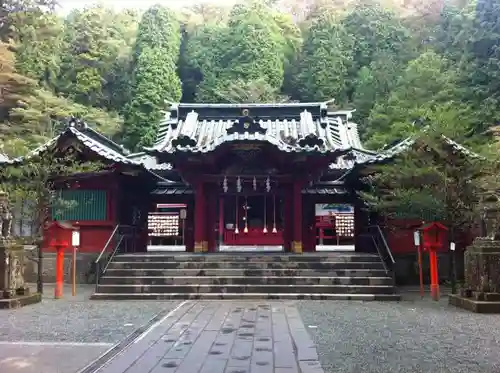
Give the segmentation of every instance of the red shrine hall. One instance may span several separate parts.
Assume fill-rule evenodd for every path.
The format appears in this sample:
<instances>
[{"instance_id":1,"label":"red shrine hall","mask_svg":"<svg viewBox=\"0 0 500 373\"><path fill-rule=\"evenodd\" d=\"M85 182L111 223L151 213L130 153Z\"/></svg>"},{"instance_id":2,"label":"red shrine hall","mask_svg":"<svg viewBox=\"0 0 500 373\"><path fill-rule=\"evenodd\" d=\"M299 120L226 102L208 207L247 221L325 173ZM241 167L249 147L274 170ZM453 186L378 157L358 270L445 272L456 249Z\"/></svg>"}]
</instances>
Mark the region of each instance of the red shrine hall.
<instances>
[{"instance_id":1,"label":"red shrine hall","mask_svg":"<svg viewBox=\"0 0 500 373\"><path fill-rule=\"evenodd\" d=\"M351 112L329 112L326 103L303 103L299 104L180 104L172 107L168 118L162 123L156 143L144 151L157 159L158 164L170 164L170 171L162 174L166 181L160 182L152 193L152 209L148 220L149 236L147 250L183 250L199 252L230 251L282 251L295 252L323 250L355 250L356 197L340 179L345 169L355 161L354 152L366 157L372 154L361 147L356 125L349 122Z\"/></svg>"},{"instance_id":2,"label":"red shrine hall","mask_svg":"<svg viewBox=\"0 0 500 373\"><path fill-rule=\"evenodd\" d=\"M135 233L134 243L126 251L177 251L200 252L237 251L282 251L286 252L341 251L358 250L360 235L368 224L369 218L355 192L360 187L359 176L353 176L356 166L372 161L378 154L363 148L356 125L351 120L351 111L330 111L327 102L315 103L253 104L173 104L160 125L155 144L134 155L79 120L72 120L65 130L48 144L34 152L72 153L86 160L97 160L106 166L99 172L75 175L58 183L60 198L76 202L73 207L52 212L52 219L69 221L80 230L80 252L100 252L115 245L114 234L121 227L132 227Z\"/></svg>"}]
</instances>

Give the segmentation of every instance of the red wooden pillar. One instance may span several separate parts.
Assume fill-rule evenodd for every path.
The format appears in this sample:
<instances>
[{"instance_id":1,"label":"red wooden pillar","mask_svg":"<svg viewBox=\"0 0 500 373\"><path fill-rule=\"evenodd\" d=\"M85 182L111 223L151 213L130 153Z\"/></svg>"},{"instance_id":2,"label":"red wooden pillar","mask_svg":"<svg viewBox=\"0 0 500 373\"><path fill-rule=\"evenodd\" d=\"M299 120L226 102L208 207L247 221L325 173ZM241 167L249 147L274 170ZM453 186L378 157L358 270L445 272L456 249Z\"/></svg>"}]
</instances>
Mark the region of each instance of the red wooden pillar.
<instances>
[{"instance_id":1,"label":"red wooden pillar","mask_svg":"<svg viewBox=\"0 0 500 373\"><path fill-rule=\"evenodd\" d=\"M206 236L207 246L203 251L214 252L216 247L216 235L217 231L216 228L218 224L217 215L218 217L217 200L215 193L215 188L211 187L205 189L206 202L207 206L206 211L206 217L205 221L206 227Z\"/></svg>"},{"instance_id":2,"label":"red wooden pillar","mask_svg":"<svg viewBox=\"0 0 500 373\"><path fill-rule=\"evenodd\" d=\"M218 225L218 235L219 245L223 245L224 241L224 198L220 196L219 200L219 204Z\"/></svg>"},{"instance_id":3,"label":"red wooden pillar","mask_svg":"<svg viewBox=\"0 0 500 373\"><path fill-rule=\"evenodd\" d=\"M292 251L295 253L302 253L303 250L302 243L303 214L302 209L302 194L301 192L302 188L302 184L299 180L295 180L293 184L292 192L293 208L294 211L293 216L293 222L294 234L292 246Z\"/></svg>"},{"instance_id":4,"label":"red wooden pillar","mask_svg":"<svg viewBox=\"0 0 500 373\"><path fill-rule=\"evenodd\" d=\"M284 206L283 205L284 213L284 218L282 223L283 225L282 230L283 228L283 237L284 251L288 252L292 251L293 231L293 222L292 195L291 190L288 186L284 188L283 200Z\"/></svg>"},{"instance_id":5,"label":"red wooden pillar","mask_svg":"<svg viewBox=\"0 0 500 373\"><path fill-rule=\"evenodd\" d=\"M195 215L193 201L192 199L188 201L187 208L187 218L185 224L185 237L184 235L185 241L186 251L189 252L193 252L194 250L194 227Z\"/></svg>"},{"instance_id":6,"label":"red wooden pillar","mask_svg":"<svg viewBox=\"0 0 500 373\"><path fill-rule=\"evenodd\" d=\"M195 192L195 205L194 228L194 252L202 252L207 251L208 247L208 243L206 237L206 220L205 197L205 185L201 182L196 185Z\"/></svg>"},{"instance_id":7,"label":"red wooden pillar","mask_svg":"<svg viewBox=\"0 0 500 373\"><path fill-rule=\"evenodd\" d=\"M309 196L304 196L303 201L303 213L304 217L303 222L303 252L314 252L315 250L316 235L315 228L315 218L314 203L313 199Z\"/></svg>"}]
</instances>

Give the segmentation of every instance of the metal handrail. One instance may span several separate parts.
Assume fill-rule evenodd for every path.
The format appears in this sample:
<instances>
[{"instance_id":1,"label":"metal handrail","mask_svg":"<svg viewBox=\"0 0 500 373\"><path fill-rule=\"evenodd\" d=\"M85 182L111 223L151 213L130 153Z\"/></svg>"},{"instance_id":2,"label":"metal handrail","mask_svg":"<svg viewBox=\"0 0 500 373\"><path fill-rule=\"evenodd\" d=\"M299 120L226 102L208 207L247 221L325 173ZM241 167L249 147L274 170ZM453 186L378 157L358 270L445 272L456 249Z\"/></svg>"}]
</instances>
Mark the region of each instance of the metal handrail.
<instances>
[{"instance_id":1,"label":"metal handrail","mask_svg":"<svg viewBox=\"0 0 500 373\"><path fill-rule=\"evenodd\" d=\"M373 243L375 247L382 262L384 269L388 275L389 271L390 273L392 268L395 263L395 259L387 242L382 230L379 225L368 226L368 231L370 234ZM390 258L390 263L386 262L387 258ZM374 228L376 232L371 232ZM385 254L381 251L384 250ZM379 241L381 242L377 242L377 238ZM380 247L383 246L383 248Z\"/></svg>"},{"instance_id":2,"label":"metal handrail","mask_svg":"<svg viewBox=\"0 0 500 373\"><path fill-rule=\"evenodd\" d=\"M108 248L108 247L112 241L120 226L121 225L116 225L109 238L103 248L99 255L95 261L96 265L100 261L102 257Z\"/></svg>"},{"instance_id":3,"label":"metal handrail","mask_svg":"<svg viewBox=\"0 0 500 373\"><path fill-rule=\"evenodd\" d=\"M380 249L379 246L376 241L375 237L372 235L370 235L373 243L374 244L380 258L381 258L381 262L383 266L386 273L387 274L389 274L390 271L387 265L383 259L383 257Z\"/></svg>"},{"instance_id":4,"label":"metal handrail","mask_svg":"<svg viewBox=\"0 0 500 373\"><path fill-rule=\"evenodd\" d=\"M375 225L380 237L382 238L382 241L389 256L391 260L392 264L395 264L395 260L393 256L390 248L380 227L379 225Z\"/></svg>"},{"instance_id":5,"label":"metal handrail","mask_svg":"<svg viewBox=\"0 0 500 373\"><path fill-rule=\"evenodd\" d=\"M120 246L125 237L126 236L122 235L119 240L109 258L102 272L104 273L107 269L110 263L112 258L114 257Z\"/></svg>"},{"instance_id":6,"label":"metal handrail","mask_svg":"<svg viewBox=\"0 0 500 373\"><path fill-rule=\"evenodd\" d=\"M100 278L102 274L106 271L110 263L121 247L122 243L128 241L124 241L125 239L130 233L125 233L121 235L112 252L111 255L108 256L103 270L101 271L100 261L105 252L115 236L119 232L121 233L120 228L131 227L129 226L117 225L110 236L106 244L98 257L95 262L96 278L95 285L95 289L97 293Z\"/></svg>"}]
</instances>

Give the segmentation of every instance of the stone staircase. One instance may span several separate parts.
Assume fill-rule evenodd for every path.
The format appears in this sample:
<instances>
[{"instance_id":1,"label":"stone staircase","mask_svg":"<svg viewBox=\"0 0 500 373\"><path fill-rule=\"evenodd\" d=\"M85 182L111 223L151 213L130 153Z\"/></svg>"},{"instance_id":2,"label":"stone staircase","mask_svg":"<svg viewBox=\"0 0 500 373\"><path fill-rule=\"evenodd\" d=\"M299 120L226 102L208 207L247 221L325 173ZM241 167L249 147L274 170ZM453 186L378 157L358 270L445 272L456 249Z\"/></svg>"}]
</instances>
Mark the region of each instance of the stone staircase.
<instances>
[{"instance_id":1,"label":"stone staircase","mask_svg":"<svg viewBox=\"0 0 500 373\"><path fill-rule=\"evenodd\" d=\"M382 300L400 300L391 275L387 274L379 257L373 254L333 252L335 253L304 253L299 255L278 253L219 253L209 254L171 253L141 253L116 255L99 281L92 299L154 299L159 300L176 299L319 299Z\"/></svg>"}]
</instances>

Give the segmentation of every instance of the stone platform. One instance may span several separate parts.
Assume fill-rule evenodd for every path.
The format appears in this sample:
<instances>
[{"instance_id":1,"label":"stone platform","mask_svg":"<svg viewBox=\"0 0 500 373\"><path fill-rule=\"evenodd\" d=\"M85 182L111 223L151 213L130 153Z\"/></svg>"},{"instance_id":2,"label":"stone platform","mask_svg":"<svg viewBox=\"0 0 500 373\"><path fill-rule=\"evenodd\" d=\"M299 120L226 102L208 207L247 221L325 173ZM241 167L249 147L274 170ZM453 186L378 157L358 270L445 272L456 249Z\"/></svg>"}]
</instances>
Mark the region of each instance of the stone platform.
<instances>
[{"instance_id":1,"label":"stone platform","mask_svg":"<svg viewBox=\"0 0 500 373\"><path fill-rule=\"evenodd\" d=\"M0 299L0 309L11 309L20 308L24 306L35 304L41 302L42 296L38 293L16 296L12 298L4 299Z\"/></svg>"},{"instance_id":2,"label":"stone platform","mask_svg":"<svg viewBox=\"0 0 500 373\"><path fill-rule=\"evenodd\" d=\"M133 341L116 356L99 367L91 366L101 373L194 373L325 373L319 362L315 345L312 341L303 323L296 307L291 304L263 302L252 303L224 302L205 302L185 301Z\"/></svg>"},{"instance_id":3,"label":"stone platform","mask_svg":"<svg viewBox=\"0 0 500 373\"><path fill-rule=\"evenodd\" d=\"M468 310L472 312L479 313L488 313L493 314L500 313L500 301L481 301L470 298L464 297L458 295L451 294L448 296L449 304L454 306Z\"/></svg>"}]
</instances>

